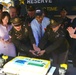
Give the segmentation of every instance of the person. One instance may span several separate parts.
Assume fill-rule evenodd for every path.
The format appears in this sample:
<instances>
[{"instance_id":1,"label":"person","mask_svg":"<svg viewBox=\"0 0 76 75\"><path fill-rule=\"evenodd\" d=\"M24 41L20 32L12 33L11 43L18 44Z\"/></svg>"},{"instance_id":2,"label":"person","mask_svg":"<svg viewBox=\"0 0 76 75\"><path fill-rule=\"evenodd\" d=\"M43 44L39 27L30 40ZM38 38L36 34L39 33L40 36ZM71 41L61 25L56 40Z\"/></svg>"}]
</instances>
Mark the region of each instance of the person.
<instances>
[{"instance_id":1,"label":"person","mask_svg":"<svg viewBox=\"0 0 76 75\"><path fill-rule=\"evenodd\" d=\"M64 8L63 7L60 11L60 16L63 20L63 22L62 26L65 30L66 29L70 26L71 26L71 22L72 20L68 17L67 16L68 13L66 9Z\"/></svg>"},{"instance_id":2,"label":"person","mask_svg":"<svg viewBox=\"0 0 76 75\"><path fill-rule=\"evenodd\" d=\"M17 9L16 7L12 6L9 7L9 12L11 19L12 19L17 16L18 16Z\"/></svg>"},{"instance_id":3,"label":"person","mask_svg":"<svg viewBox=\"0 0 76 75\"><path fill-rule=\"evenodd\" d=\"M72 23L71 21L73 20L68 17L67 16L68 13L66 8L62 8L60 12L60 15L63 20L62 25L61 25L64 30L68 30L66 29L73 24ZM68 33L66 34L66 38L68 41L70 45L71 43L71 39Z\"/></svg>"},{"instance_id":4,"label":"person","mask_svg":"<svg viewBox=\"0 0 76 75\"><path fill-rule=\"evenodd\" d=\"M34 52L31 52L32 48L34 50L38 50L38 47L36 47L35 42L35 40L32 33L31 27L27 25L24 25L22 21L19 17L15 17L12 21L12 25L13 27L10 31L9 33L11 37L12 42L13 42L17 49L17 54L19 55L23 55L30 56L30 57L34 56Z\"/></svg>"},{"instance_id":5,"label":"person","mask_svg":"<svg viewBox=\"0 0 76 75\"><path fill-rule=\"evenodd\" d=\"M76 67L76 59L75 61L76 57L76 18L74 18L72 24L72 26L67 28L67 32L68 31L71 38L70 53L72 54L71 58L72 56L73 66Z\"/></svg>"},{"instance_id":6,"label":"person","mask_svg":"<svg viewBox=\"0 0 76 75\"><path fill-rule=\"evenodd\" d=\"M3 6L4 5L0 4L0 17L1 19L1 14L3 10Z\"/></svg>"},{"instance_id":7,"label":"person","mask_svg":"<svg viewBox=\"0 0 76 75\"><path fill-rule=\"evenodd\" d=\"M30 5L28 6L27 7L27 14L25 19L25 23L26 23L26 21L29 26L31 22L35 17L35 7Z\"/></svg>"},{"instance_id":8,"label":"person","mask_svg":"<svg viewBox=\"0 0 76 75\"><path fill-rule=\"evenodd\" d=\"M14 45L11 41L10 39L9 32L11 30L12 26L9 21L10 21L10 17L9 13L5 11L6 12L2 12L0 24L0 54L2 54L14 57L16 56L15 46Z\"/></svg>"},{"instance_id":9,"label":"person","mask_svg":"<svg viewBox=\"0 0 76 75\"><path fill-rule=\"evenodd\" d=\"M38 56L42 56L46 58L44 59L49 59L52 57L50 57L52 53L53 63L54 64L58 64L67 63L67 58L69 46L68 42L65 37L66 35L64 31L61 27L62 19L57 17L54 18L50 20L50 25L48 26L47 27L43 37L39 44L39 48L42 49L38 52Z\"/></svg>"},{"instance_id":10,"label":"person","mask_svg":"<svg viewBox=\"0 0 76 75\"><path fill-rule=\"evenodd\" d=\"M45 31L47 26L50 24L50 19L44 16L44 12L41 8L37 8L35 12L35 19L32 20L31 25L31 26L33 33L36 43L37 47L39 43L39 42L44 34Z\"/></svg>"}]
</instances>

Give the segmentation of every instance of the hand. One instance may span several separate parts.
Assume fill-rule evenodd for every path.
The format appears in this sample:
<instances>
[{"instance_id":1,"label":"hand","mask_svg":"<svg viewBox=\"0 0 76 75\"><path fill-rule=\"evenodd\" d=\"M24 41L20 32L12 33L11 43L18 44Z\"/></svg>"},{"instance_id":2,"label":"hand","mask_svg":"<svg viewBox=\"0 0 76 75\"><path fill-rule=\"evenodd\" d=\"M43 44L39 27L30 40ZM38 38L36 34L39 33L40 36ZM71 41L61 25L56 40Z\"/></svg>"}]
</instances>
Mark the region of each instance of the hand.
<instances>
[{"instance_id":1,"label":"hand","mask_svg":"<svg viewBox=\"0 0 76 75\"><path fill-rule=\"evenodd\" d=\"M35 51L40 51L41 49L34 44L33 43L33 47Z\"/></svg>"},{"instance_id":2,"label":"hand","mask_svg":"<svg viewBox=\"0 0 76 75\"><path fill-rule=\"evenodd\" d=\"M76 30L71 27L68 27L67 30L69 33L70 34L74 34L75 31Z\"/></svg>"},{"instance_id":3,"label":"hand","mask_svg":"<svg viewBox=\"0 0 76 75\"><path fill-rule=\"evenodd\" d=\"M40 51L42 50L38 47L34 47L36 48L34 50L39 52Z\"/></svg>"},{"instance_id":4,"label":"hand","mask_svg":"<svg viewBox=\"0 0 76 75\"><path fill-rule=\"evenodd\" d=\"M5 43L4 39L2 38L0 38L0 41L4 43Z\"/></svg>"},{"instance_id":5,"label":"hand","mask_svg":"<svg viewBox=\"0 0 76 75\"><path fill-rule=\"evenodd\" d=\"M30 51L33 55L38 56L35 50L30 50L29 53Z\"/></svg>"},{"instance_id":6,"label":"hand","mask_svg":"<svg viewBox=\"0 0 76 75\"><path fill-rule=\"evenodd\" d=\"M9 39L5 42L7 43L11 43L11 39Z\"/></svg>"},{"instance_id":7,"label":"hand","mask_svg":"<svg viewBox=\"0 0 76 75\"><path fill-rule=\"evenodd\" d=\"M41 50L38 55L41 56L45 53L45 50Z\"/></svg>"}]
</instances>

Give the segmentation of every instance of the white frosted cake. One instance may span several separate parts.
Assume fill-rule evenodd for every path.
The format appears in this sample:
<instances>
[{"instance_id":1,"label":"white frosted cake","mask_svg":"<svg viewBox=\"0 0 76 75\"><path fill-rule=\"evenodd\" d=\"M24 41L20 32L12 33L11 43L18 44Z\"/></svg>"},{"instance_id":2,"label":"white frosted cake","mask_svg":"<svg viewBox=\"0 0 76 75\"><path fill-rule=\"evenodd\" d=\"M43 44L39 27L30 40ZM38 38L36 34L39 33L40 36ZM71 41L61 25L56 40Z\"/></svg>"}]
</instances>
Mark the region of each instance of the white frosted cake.
<instances>
[{"instance_id":1,"label":"white frosted cake","mask_svg":"<svg viewBox=\"0 0 76 75\"><path fill-rule=\"evenodd\" d=\"M50 67L50 61L49 60L45 60L33 58L26 57L22 56L17 56L19 57L16 57L4 65L3 70L5 73L9 73L21 75L46 75L47 72Z\"/></svg>"}]
</instances>

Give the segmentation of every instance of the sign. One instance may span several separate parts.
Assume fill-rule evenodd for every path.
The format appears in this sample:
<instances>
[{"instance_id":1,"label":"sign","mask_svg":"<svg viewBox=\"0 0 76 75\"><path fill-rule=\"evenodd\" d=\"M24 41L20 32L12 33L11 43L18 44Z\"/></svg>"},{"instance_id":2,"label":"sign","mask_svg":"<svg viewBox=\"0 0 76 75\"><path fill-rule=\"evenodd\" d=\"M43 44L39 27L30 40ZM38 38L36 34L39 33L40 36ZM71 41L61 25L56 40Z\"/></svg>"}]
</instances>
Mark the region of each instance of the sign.
<instances>
[{"instance_id":1,"label":"sign","mask_svg":"<svg viewBox=\"0 0 76 75\"><path fill-rule=\"evenodd\" d=\"M52 0L27 0L27 4L40 4L43 3L41 4L48 3L52 3Z\"/></svg>"},{"instance_id":2,"label":"sign","mask_svg":"<svg viewBox=\"0 0 76 75\"><path fill-rule=\"evenodd\" d=\"M76 15L76 0L26 0L26 4L28 5L32 5L36 7L40 7L45 10L46 10L47 14L50 15L59 15L60 14L60 10L63 8L66 8L68 13L68 15Z\"/></svg>"}]
</instances>

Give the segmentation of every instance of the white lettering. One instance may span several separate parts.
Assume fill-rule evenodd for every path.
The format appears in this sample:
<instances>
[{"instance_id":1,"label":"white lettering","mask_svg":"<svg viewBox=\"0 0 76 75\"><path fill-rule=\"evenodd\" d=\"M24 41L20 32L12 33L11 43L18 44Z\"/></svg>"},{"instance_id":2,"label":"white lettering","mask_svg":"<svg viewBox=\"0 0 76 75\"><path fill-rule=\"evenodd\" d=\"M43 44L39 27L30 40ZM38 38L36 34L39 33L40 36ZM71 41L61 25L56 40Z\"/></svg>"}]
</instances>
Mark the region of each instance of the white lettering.
<instances>
[{"instance_id":1,"label":"white lettering","mask_svg":"<svg viewBox=\"0 0 76 75\"><path fill-rule=\"evenodd\" d=\"M38 3L42 3L40 1L42 0L38 0Z\"/></svg>"},{"instance_id":2,"label":"white lettering","mask_svg":"<svg viewBox=\"0 0 76 75\"><path fill-rule=\"evenodd\" d=\"M49 2L47 1L49 0L45 0L45 3Z\"/></svg>"},{"instance_id":3,"label":"white lettering","mask_svg":"<svg viewBox=\"0 0 76 75\"><path fill-rule=\"evenodd\" d=\"M44 0L41 0L41 3L44 3Z\"/></svg>"},{"instance_id":4,"label":"white lettering","mask_svg":"<svg viewBox=\"0 0 76 75\"><path fill-rule=\"evenodd\" d=\"M36 4L39 3L37 4L44 3L52 3L52 0L27 0L27 4Z\"/></svg>"},{"instance_id":5,"label":"white lettering","mask_svg":"<svg viewBox=\"0 0 76 75\"><path fill-rule=\"evenodd\" d=\"M30 0L27 0L27 4L30 4L31 3Z\"/></svg>"},{"instance_id":6,"label":"white lettering","mask_svg":"<svg viewBox=\"0 0 76 75\"><path fill-rule=\"evenodd\" d=\"M31 0L31 4L33 4L33 0Z\"/></svg>"},{"instance_id":7,"label":"white lettering","mask_svg":"<svg viewBox=\"0 0 76 75\"><path fill-rule=\"evenodd\" d=\"M49 3L52 3L52 0L49 0Z\"/></svg>"},{"instance_id":8,"label":"white lettering","mask_svg":"<svg viewBox=\"0 0 76 75\"><path fill-rule=\"evenodd\" d=\"M37 0L34 0L35 5L37 2Z\"/></svg>"}]
</instances>

